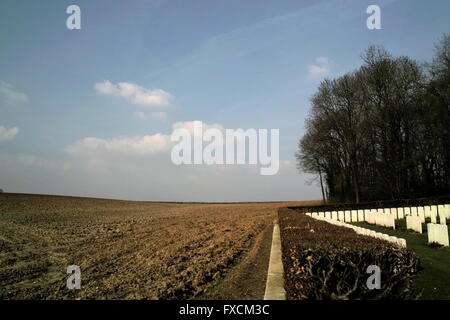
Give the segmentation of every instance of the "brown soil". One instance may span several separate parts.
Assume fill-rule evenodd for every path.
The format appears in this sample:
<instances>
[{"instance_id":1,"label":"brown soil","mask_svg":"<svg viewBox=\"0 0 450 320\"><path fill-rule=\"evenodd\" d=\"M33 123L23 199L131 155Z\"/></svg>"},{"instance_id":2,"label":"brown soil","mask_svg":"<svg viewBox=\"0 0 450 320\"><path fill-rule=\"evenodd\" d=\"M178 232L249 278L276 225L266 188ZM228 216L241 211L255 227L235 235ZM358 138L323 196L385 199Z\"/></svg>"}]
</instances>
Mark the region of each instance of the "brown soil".
<instances>
[{"instance_id":1,"label":"brown soil","mask_svg":"<svg viewBox=\"0 0 450 320\"><path fill-rule=\"evenodd\" d=\"M188 203L184 204L139 202L99 199L21 194L0 194L0 299L169 299L220 298L255 299L263 296L270 242L272 223L280 206L299 205L303 203L203 204ZM72 264L81 266L82 290L66 289L67 267ZM316 202L305 202L306 206Z\"/></svg>"}]
</instances>

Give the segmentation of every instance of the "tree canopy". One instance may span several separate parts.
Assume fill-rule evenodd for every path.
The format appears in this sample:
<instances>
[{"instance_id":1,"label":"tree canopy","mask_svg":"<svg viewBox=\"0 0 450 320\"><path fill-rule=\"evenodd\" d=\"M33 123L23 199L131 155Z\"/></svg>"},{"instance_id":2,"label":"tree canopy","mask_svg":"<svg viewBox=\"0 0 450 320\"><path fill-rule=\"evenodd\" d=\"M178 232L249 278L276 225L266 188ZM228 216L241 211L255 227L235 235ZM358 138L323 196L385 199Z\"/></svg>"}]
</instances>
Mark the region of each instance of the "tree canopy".
<instances>
[{"instance_id":1,"label":"tree canopy","mask_svg":"<svg viewBox=\"0 0 450 320\"><path fill-rule=\"evenodd\" d=\"M324 198L339 201L363 201L406 198L450 194L450 36L445 33L435 49L434 57L427 64L420 64L406 56L394 57L382 47L370 46L362 56L363 64L356 70L334 79L324 79L311 99L311 110L305 122L305 133L298 143L297 162L299 170L317 175L321 182Z\"/></svg>"}]
</instances>

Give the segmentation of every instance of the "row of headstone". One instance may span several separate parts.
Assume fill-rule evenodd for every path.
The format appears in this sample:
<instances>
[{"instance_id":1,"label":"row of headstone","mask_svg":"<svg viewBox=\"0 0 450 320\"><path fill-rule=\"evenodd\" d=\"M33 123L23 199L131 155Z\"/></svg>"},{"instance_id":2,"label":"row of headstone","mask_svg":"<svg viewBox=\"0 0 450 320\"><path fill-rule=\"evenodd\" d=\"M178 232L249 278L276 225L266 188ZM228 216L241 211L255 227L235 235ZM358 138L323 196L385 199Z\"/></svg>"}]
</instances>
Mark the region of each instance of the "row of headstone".
<instances>
[{"instance_id":1,"label":"row of headstone","mask_svg":"<svg viewBox=\"0 0 450 320\"><path fill-rule=\"evenodd\" d=\"M312 217L319 220L323 220L335 225L350 228L352 229L358 234L369 236L388 241L400 247L406 248L406 240L402 238L394 237L396 236L391 236L368 229L356 226L337 220L326 218L325 216L309 215Z\"/></svg>"},{"instance_id":2,"label":"row of headstone","mask_svg":"<svg viewBox=\"0 0 450 320\"><path fill-rule=\"evenodd\" d=\"M432 223L437 223L438 219L440 224L445 225L447 223L446 219L450 219L450 204L446 204L444 205L423 206L417 207L382 208L376 209L354 210L334 211L316 212L308 213L308 215L317 216L343 222L367 222L371 224L375 224L396 229L395 228L395 219L403 219L408 216L415 216L419 218L422 224L426 222L426 218L430 218Z\"/></svg>"},{"instance_id":3,"label":"row of headstone","mask_svg":"<svg viewBox=\"0 0 450 320\"><path fill-rule=\"evenodd\" d=\"M428 239L428 243L437 243L445 246L449 246L449 236L448 229L447 225L429 223L427 226Z\"/></svg>"},{"instance_id":4,"label":"row of headstone","mask_svg":"<svg viewBox=\"0 0 450 320\"><path fill-rule=\"evenodd\" d=\"M450 219L450 203L445 205L437 205L418 207L413 207L391 208L385 208L384 211L385 212L390 210L391 213L396 215L396 219L402 219L408 216L414 216L419 218L422 224L426 222L426 218L430 218L432 223L437 223L438 219L440 224L444 225L448 224L447 223L446 219Z\"/></svg>"},{"instance_id":5,"label":"row of headstone","mask_svg":"<svg viewBox=\"0 0 450 320\"><path fill-rule=\"evenodd\" d=\"M393 214L383 213L373 212L369 212L368 214L370 223L389 228L395 229L395 217Z\"/></svg>"},{"instance_id":6,"label":"row of headstone","mask_svg":"<svg viewBox=\"0 0 450 320\"><path fill-rule=\"evenodd\" d=\"M353 210L335 211L317 212L305 213L309 216L324 218L336 221L347 222L365 222L395 229L395 222L396 216L390 213L384 212L383 209L368 209L364 210Z\"/></svg>"}]
</instances>

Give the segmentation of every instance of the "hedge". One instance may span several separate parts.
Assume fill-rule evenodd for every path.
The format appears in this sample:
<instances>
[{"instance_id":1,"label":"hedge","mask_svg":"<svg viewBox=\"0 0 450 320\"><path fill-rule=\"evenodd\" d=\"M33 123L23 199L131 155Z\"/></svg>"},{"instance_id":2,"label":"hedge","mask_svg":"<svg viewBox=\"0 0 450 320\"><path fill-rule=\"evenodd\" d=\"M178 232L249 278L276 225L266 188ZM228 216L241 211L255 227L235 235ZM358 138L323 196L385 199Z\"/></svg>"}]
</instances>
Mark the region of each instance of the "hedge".
<instances>
[{"instance_id":1,"label":"hedge","mask_svg":"<svg viewBox=\"0 0 450 320\"><path fill-rule=\"evenodd\" d=\"M412 287L414 277L419 270L419 259L412 251L398 247L386 241L367 236L357 234L351 229L330 224L324 221L320 221L287 208L283 208L278 211L282 243L282 255L285 274L285 287L288 299L313 300L394 299L417 299L421 294ZM377 265L381 270L381 289L369 289L366 283L371 274L367 273L367 268L371 265Z\"/></svg>"}]
</instances>

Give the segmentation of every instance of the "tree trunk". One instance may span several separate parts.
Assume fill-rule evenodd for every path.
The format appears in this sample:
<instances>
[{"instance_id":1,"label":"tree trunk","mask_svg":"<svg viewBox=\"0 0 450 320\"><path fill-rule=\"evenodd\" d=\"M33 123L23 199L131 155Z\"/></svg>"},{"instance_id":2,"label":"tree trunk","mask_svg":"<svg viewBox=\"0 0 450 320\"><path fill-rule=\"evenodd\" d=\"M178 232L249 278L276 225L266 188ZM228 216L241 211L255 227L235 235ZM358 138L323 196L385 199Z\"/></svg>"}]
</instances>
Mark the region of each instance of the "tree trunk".
<instances>
[{"instance_id":1,"label":"tree trunk","mask_svg":"<svg viewBox=\"0 0 450 320\"><path fill-rule=\"evenodd\" d=\"M319 170L319 175L321 190L324 203L328 202L327 201L325 195L323 184L322 175L320 168Z\"/></svg>"}]
</instances>

